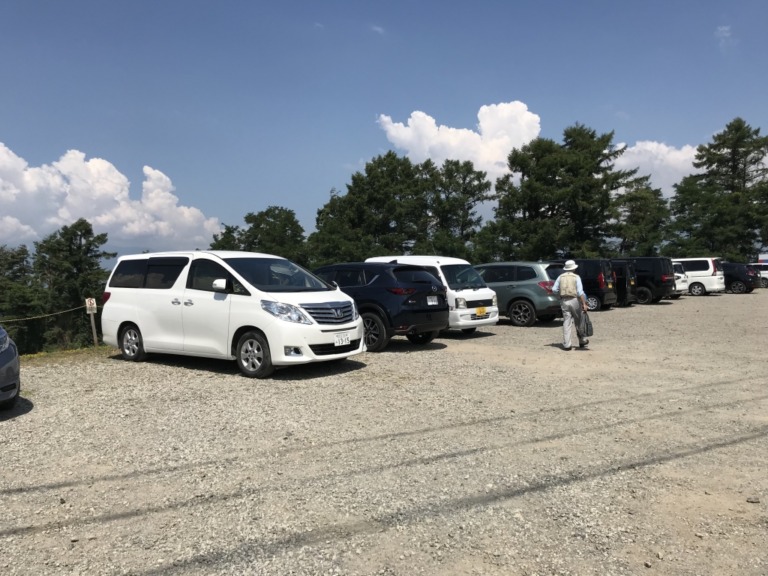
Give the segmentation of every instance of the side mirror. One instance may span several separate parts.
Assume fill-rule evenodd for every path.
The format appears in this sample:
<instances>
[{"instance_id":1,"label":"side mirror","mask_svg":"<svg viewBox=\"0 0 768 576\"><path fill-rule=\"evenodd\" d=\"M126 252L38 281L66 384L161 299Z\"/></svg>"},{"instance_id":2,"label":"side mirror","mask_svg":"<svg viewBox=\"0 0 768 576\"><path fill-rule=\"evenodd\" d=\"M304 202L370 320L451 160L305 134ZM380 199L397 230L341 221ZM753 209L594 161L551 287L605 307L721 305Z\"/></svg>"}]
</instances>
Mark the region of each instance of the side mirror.
<instances>
[{"instance_id":1,"label":"side mirror","mask_svg":"<svg viewBox=\"0 0 768 576\"><path fill-rule=\"evenodd\" d=\"M225 293L228 292L227 285L227 280L222 278L218 279L214 279L212 283L212 287L215 292L221 292Z\"/></svg>"}]
</instances>

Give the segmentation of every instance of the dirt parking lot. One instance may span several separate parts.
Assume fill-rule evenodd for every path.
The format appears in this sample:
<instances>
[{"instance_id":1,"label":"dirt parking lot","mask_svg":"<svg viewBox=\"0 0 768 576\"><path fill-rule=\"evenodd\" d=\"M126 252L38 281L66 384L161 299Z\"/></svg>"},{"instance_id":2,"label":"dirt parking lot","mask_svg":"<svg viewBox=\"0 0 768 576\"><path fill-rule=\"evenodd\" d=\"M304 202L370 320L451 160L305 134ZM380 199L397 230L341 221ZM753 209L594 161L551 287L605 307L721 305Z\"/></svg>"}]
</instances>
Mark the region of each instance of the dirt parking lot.
<instances>
[{"instance_id":1,"label":"dirt parking lot","mask_svg":"<svg viewBox=\"0 0 768 576\"><path fill-rule=\"evenodd\" d=\"M231 363L158 356L143 364L122 362L113 350L23 358L23 400L13 412L0 414L0 575L110 574L155 575L253 574L425 575L768 575L768 380L767 375L768 289L745 295L722 294L592 313L595 334L588 350L562 351L560 322L523 329L503 323L470 336L449 334L420 349L398 338L382 353L361 355L342 363L286 369L267 381L246 380Z\"/></svg>"}]
</instances>

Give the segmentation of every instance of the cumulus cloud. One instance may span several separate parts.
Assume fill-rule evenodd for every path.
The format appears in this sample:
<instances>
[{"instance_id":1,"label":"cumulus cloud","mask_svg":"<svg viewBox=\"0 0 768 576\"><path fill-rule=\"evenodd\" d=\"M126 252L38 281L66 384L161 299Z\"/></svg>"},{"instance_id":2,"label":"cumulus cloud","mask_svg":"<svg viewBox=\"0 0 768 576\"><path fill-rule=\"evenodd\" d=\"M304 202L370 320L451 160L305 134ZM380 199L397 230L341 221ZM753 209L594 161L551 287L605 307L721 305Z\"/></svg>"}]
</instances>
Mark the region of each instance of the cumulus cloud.
<instances>
[{"instance_id":1,"label":"cumulus cloud","mask_svg":"<svg viewBox=\"0 0 768 576\"><path fill-rule=\"evenodd\" d=\"M206 217L199 209L181 205L170 179L160 171L145 166L141 200L131 199L129 180L109 162L99 158L86 159L85 153L75 150L68 151L56 161L39 167L31 166L0 142L0 202L3 208L0 218L0 245L14 246L31 243L81 218L88 220L97 234L107 232L110 250L122 246L147 249L206 248L220 229L219 219Z\"/></svg>"},{"instance_id":2,"label":"cumulus cloud","mask_svg":"<svg viewBox=\"0 0 768 576\"><path fill-rule=\"evenodd\" d=\"M429 158L439 166L447 159L472 161L476 169L485 171L492 183L506 171L507 157L513 148L518 148L536 138L540 132L540 117L529 111L524 103L515 101L482 106L478 112L478 122L476 130L438 125L434 118L421 111L413 111L406 124L393 121L391 117L383 114L379 116L378 122L393 145L406 151L408 157L415 162L422 162Z\"/></svg>"},{"instance_id":3,"label":"cumulus cloud","mask_svg":"<svg viewBox=\"0 0 768 576\"><path fill-rule=\"evenodd\" d=\"M521 101L509 102L482 106L478 113L478 123L475 130L439 125L434 118L421 111L413 111L406 123L394 122L391 117L383 114L379 116L378 122L392 145L401 150L414 162L421 162L430 159L440 166L446 159L472 161L476 169L485 171L493 184L498 177L507 173L507 158L512 149L523 146L540 135L540 117L534 113ZM667 198L673 194L673 185L694 171L692 164L696 151L694 146L683 146L680 150L661 143L649 141L639 141L629 147L616 163L617 169L628 169L639 168L639 175L650 175L652 184L659 187Z\"/></svg>"}]
</instances>

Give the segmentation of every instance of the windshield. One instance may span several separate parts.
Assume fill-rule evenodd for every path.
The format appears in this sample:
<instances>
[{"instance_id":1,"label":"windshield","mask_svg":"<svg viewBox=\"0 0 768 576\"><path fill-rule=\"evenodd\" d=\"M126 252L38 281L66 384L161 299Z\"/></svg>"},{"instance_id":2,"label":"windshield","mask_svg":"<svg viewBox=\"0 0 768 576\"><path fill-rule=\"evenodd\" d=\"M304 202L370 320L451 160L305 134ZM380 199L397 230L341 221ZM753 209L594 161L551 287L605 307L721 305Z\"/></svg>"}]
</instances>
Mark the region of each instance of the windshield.
<instances>
[{"instance_id":1,"label":"windshield","mask_svg":"<svg viewBox=\"0 0 768 576\"><path fill-rule=\"evenodd\" d=\"M297 292L328 291L334 289L308 271L288 260L275 258L234 257L224 260L247 281L257 289L267 292Z\"/></svg>"},{"instance_id":2,"label":"windshield","mask_svg":"<svg viewBox=\"0 0 768 576\"><path fill-rule=\"evenodd\" d=\"M466 289L470 289L486 287L485 283L476 270L468 264L456 264L454 265L442 265L441 269L450 288L455 290Z\"/></svg>"}]
</instances>

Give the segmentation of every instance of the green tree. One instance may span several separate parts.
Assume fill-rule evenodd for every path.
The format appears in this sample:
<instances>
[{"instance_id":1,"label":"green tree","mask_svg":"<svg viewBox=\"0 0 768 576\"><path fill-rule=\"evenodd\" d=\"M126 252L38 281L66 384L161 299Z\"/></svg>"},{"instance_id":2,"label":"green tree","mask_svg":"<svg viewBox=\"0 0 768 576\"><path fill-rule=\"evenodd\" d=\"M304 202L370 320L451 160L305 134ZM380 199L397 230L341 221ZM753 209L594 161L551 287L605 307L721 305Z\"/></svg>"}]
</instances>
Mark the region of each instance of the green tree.
<instances>
[{"instance_id":1,"label":"green tree","mask_svg":"<svg viewBox=\"0 0 768 576\"><path fill-rule=\"evenodd\" d=\"M309 251L313 266L334 262L360 260L369 256L407 253L416 245L422 245L427 237L429 218L427 193L436 187L436 173L430 163L423 165L414 165L408 158L401 158L391 151L375 158L366 164L364 173L356 172L347 186L347 194L341 195L334 190L328 203L319 210L316 219L316 230L308 239Z\"/></svg>"},{"instance_id":2,"label":"green tree","mask_svg":"<svg viewBox=\"0 0 768 576\"><path fill-rule=\"evenodd\" d=\"M676 192L671 204L673 219L672 229L674 234L666 251L672 255L691 256L715 254L734 261L750 261L768 241L768 169L765 160L768 155L768 137L760 136L760 130L751 128L742 118L736 118L726 126L724 131L715 135L711 143L697 147L694 165L700 172L686 177L676 186Z\"/></svg>"},{"instance_id":3,"label":"green tree","mask_svg":"<svg viewBox=\"0 0 768 576\"><path fill-rule=\"evenodd\" d=\"M237 250L266 253L278 255L301 264L306 264L304 230L298 221L293 210L277 206L270 206L265 210L255 213L249 213L243 218L247 227L241 228L237 226L225 225L221 234L214 235L214 240L211 244L211 249L224 250Z\"/></svg>"},{"instance_id":4,"label":"green tree","mask_svg":"<svg viewBox=\"0 0 768 576\"><path fill-rule=\"evenodd\" d=\"M497 179L498 206L495 210L495 222L489 224L478 236L478 253L496 259L545 259L570 256L588 257L606 254L616 212L611 199L618 191L630 185L637 170L616 170L613 163L625 150L612 145L613 133L599 134L585 126L577 124L564 130L562 145L546 138L538 138L519 149L513 149L508 158L509 173Z\"/></svg>"},{"instance_id":5,"label":"green tree","mask_svg":"<svg viewBox=\"0 0 768 576\"><path fill-rule=\"evenodd\" d=\"M107 241L107 234L94 235L91 224L82 218L69 226L65 226L35 244L35 253L33 261L33 270L36 281L44 294L44 306L47 313L52 315L45 322L45 347L77 347L90 344L92 340L90 322L83 310L77 310L72 313L61 313L68 310L84 307L85 298L101 298L108 273L101 266L102 260L116 257L116 253L105 252L101 248Z\"/></svg>"},{"instance_id":6,"label":"green tree","mask_svg":"<svg viewBox=\"0 0 768 576\"><path fill-rule=\"evenodd\" d=\"M661 190L650 186L649 177L642 177L629 184L626 189L615 197L614 202L618 216L613 233L616 238L616 252L623 256L657 256L664 239L665 230L669 223L669 209L666 201L662 196Z\"/></svg>"},{"instance_id":7,"label":"green tree","mask_svg":"<svg viewBox=\"0 0 768 576\"><path fill-rule=\"evenodd\" d=\"M26 245L11 249L0 245L0 321L13 338L22 354L38 352L42 346L44 329L41 317L44 313L44 295L34 279L29 251Z\"/></svg>"}]
</instances>

